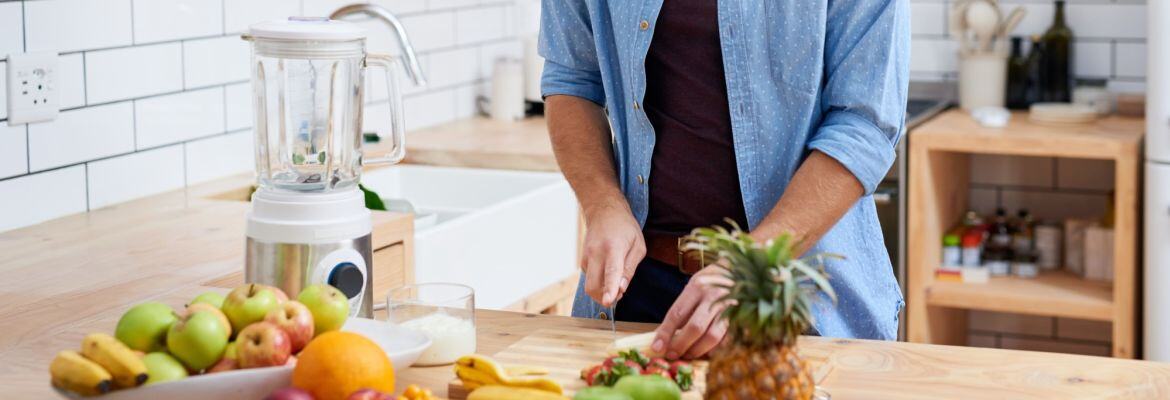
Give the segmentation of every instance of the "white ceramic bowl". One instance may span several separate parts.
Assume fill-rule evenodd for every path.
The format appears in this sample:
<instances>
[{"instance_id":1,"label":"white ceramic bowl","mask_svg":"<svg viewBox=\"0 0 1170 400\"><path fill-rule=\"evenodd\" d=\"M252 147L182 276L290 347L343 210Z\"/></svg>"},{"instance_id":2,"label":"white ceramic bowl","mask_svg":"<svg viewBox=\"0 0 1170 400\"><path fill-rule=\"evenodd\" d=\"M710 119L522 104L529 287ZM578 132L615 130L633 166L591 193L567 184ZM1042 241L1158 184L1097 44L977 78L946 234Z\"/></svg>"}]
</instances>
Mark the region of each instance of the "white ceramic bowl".
<instances>
[{"instance_id":1,"label":"white ceramic bowl","mask_svg":"<svg viewBox=\"0 0 1170 400\"><path fill-rule=\"evenodd\" d=\"M174 400L231 400L235 399L246 400L262 399L274 390L289 386L294 366L290 364L285 366L239 370L190 377L185 379L126 390L115 391L98 397L82 397L73 393L54 388L63 397L73 399L113 400L161 399ZM419 333L391 325L387 322L361 318L349 318L342 330L361 334L375 342L384 350L392 361L396 372L408 368L431 343L430 339Z\"/></svg>"}]
</instances>

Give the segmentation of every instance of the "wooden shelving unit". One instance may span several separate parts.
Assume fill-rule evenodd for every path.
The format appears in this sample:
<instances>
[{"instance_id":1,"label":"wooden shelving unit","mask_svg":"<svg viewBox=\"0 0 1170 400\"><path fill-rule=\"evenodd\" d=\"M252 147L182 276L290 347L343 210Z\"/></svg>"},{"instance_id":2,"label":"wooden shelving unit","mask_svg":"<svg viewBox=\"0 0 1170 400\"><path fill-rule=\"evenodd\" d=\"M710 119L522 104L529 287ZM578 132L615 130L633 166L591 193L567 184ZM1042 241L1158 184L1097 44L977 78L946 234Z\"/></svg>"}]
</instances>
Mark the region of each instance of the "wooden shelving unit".
<instances>
[{"instance_id":1,"label":"wooden shelving unit","mask_svg":"<svg viewBox=\"0 0 1170 400\"><path fill-rule=\"evenodd\" d=\"M963 111L951 110L909 132L909 192L907 280L908 286L908 339L913 342L960 345L965 343L967 334L967 309L1086 319L1112 322L1113 357L1129 358L1135 357L1136 303L1137 297L1136 266L1140 155L1144 126L1143 119L1111 117L1092 124L1063 127L1030 123L1026 114L1016 113L1008 127L1001 129L982 128ZM941 258L940 239L967 209L971 154L989 154L1112 160L1115 166L1114 211L1114 278L1112 283L1085 280L1063 272L1050 272L1033 279L1009 277L995 278L985 285L935 281L935 272Z\"/></svg>"}]
</instances>

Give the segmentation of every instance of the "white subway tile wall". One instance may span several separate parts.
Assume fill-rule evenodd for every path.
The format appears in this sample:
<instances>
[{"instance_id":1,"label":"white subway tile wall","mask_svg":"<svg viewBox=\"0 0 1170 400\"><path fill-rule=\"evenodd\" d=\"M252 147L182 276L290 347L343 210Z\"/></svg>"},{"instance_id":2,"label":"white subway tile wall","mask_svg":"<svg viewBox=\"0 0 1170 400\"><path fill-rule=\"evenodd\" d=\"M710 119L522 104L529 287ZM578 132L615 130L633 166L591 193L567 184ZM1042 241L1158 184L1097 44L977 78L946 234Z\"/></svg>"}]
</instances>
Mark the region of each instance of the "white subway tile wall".
<instances>
[{"instance_id":1,"label":"white subway tile wall","mask_svg":"<svg viewBox=\"0 0 1170 400\"><path fill-rule=\"evenodd\" d=\"M23 53L24 37L22 7L19 2L12 2L10 3L0 3L0 60L4 60L12 53Z\"/></svg>"},{"instance_id":2,"label":"white subway tile wall","mask_svg":"<svg viewBox=\"0 0 1170 400\"><path fill-rule=\"evenodd\" d=\"M0 79L0 195L7 200L0 212L0 232L233 174L253 170L253 122L249 76L250 50L240 36L251 23L297 15L324 16L345 4L369 2L357 0L0 0L0 78L4 76L7 56L12 53L49 51L60 53L59 82L61 112L55 121L8 127L6 120L5 79ZM408 129L417 129L472 116L496 57L520 57L520 39L508 25L518 0L372 0L400 16L417 51L430 85L415 88L400 67L393 70L404 98ZM379 69L368 73L365 130L388 134L389 120L385 82ZM378 52L399 54L397 42L383 23L360 15L350 18L369 30L368 49Z\"/></svg>"},{"instance_id":3,"label":"white subway tile wall","mask_svg":"<svg viewBox=\"0 0 1170 400\"><path fill-rule=\"evenodd\" d=\"M1076 36L1074 71L1078 77L1108 79L1113 86L1128 90L1142 87L1145 75L1144 50L1147 27L1146 0L1073 0L1066 3L1066 21ZM911 78L922 80L957 80L957 40L950 35L948 17L953 0L911 0L912 38ZM999 0L1000 8L1006 13L1018 6L1028 11L1026 16L1012 34L1026 38L1043 33L1052 23L1054 12L1054 0Z\"/></svg>"}]
</instances>

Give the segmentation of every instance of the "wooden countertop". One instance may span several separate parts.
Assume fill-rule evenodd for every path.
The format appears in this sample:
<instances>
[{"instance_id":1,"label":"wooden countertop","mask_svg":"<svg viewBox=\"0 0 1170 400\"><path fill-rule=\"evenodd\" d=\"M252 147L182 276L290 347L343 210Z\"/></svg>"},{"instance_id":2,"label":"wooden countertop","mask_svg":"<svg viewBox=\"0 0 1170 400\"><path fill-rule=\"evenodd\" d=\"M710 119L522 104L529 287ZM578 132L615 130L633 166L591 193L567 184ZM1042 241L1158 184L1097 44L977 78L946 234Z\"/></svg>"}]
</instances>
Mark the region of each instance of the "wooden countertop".
<instances>
[{"instance_id":1,"label":"wooden countertop","mask_svg":"<svg viewBox=\"0 0 1170 400\"><path fill-rule=\"evenodd\" d=\"M209 197L246 191L251 178L248 174L121 204L0 234L0 306L0 387L0 398L10 399L55 398L48 385L47 365L59 349L76 349L84 335L91 332L112 332L117 320L131 305L156 298L178 308L197 294L209 290L227 291L204 285L243 271L245 214L250 204L243 201L214 200ZM403 241L412 230L413 219L404 214L378 212L374 214L374 248Z\"/></svg>"},{"instance_id":2,"label":"wooden countertop","mask_svg":"<svg viewBox=\"0 0 1170 400\"><path fill-rule=\"evenodd\" d=\"M548 171L559 171L543 117L528 118L518 122L501 122L481 117L477 117L410 132L406 136L407 148L406 163L463 167ZM376 144L372 151L381 151Z\"/></svg>"},{"instance_id":3,"label":"wooden countertop","mask_svg":"<svg viewBox=\"0 0 1170 400\"><path fill-rule=\"evenodd\" d=\"M954 108L936 116L911 131L909 136L916 146L924 146L933 150L1033 156L1042 156L1102 159L1136 154L1145 131L1145 119L1111 115L1086 124L1042 124L1031 121L1027 112L1013 112L1009 124L1003 128L989 128L979 125L968 113Z\"/></svg>"}]
</instances>

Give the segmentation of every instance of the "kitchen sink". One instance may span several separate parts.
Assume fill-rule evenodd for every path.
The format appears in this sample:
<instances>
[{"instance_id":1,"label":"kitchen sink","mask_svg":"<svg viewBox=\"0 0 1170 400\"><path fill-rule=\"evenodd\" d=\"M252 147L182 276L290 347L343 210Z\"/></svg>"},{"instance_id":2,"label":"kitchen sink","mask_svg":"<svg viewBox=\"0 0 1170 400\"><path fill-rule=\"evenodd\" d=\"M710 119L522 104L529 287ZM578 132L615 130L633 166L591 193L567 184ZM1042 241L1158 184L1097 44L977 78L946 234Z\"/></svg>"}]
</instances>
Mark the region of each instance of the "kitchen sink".
<instances>
[{"instance_id":1,"label":"kitchen sink","mask_svg":"<svg viewBox=\"0 0 1170 400\"><path fill-rule=\"evenodd\" d=\"M405 165L363 171L362 184L379 195L393 212L406 205L415 212L414 282L453 282L470 286L475 289L476 307L501 310L517 303L535 292L562 281L576 271L578 231L578 206L569 185L559 173ZM212 198L248 201L248 190L238 190L217 195ZM385 293L374 293L376 303L384 300Z\"/></svg>"},{"instance_id":2,"label":"kitchen sink","mask_svg":"<svg viewBox=\"0 0 1170 400\"><path fill-rule=\"evenodd\" d=\"M362 175L362 184L376 192L390 205L403 199L409 201L416 213L414 250L416 282L453 282L474 287L477 307L497 309L505 308L546 287L562 280L576 271L578 223L578 206L569 186L560 173L514 171L408 165L399 165L367 172Z\"/></svg>"}]
</instances>

